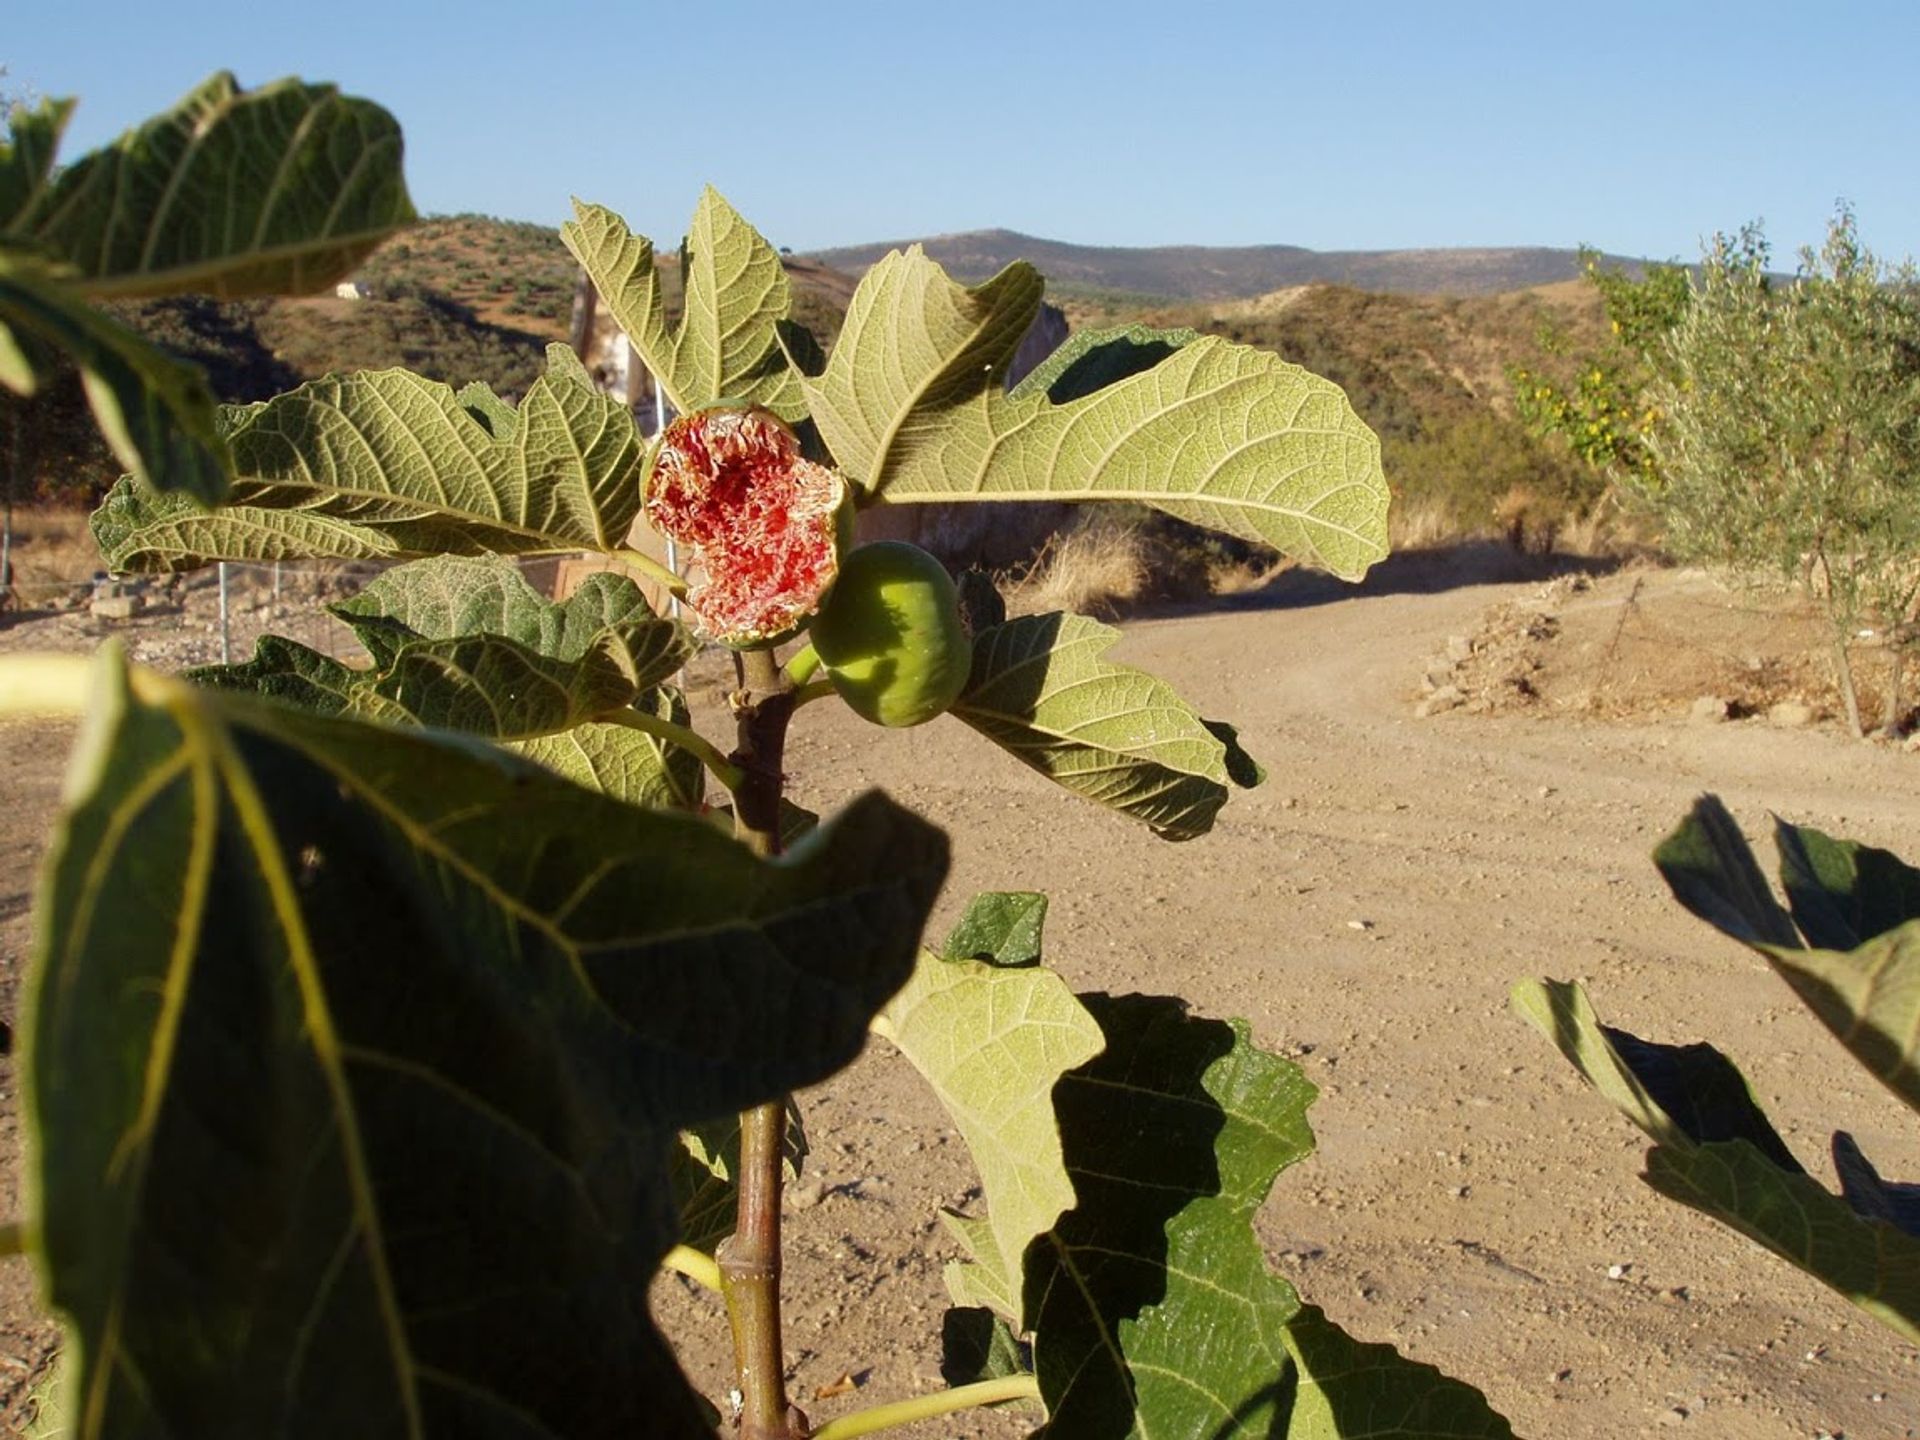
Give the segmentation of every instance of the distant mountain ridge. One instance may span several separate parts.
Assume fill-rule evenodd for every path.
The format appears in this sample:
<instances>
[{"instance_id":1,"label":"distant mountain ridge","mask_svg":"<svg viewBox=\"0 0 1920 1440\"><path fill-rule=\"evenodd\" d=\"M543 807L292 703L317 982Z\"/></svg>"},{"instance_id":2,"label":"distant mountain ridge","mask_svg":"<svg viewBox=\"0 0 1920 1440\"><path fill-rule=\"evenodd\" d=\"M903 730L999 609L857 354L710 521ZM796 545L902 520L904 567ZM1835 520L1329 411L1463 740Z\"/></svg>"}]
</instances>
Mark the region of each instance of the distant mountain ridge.
<instances>
[{"instance_id":1,"label":"distant mountain ridge","mask_svg":"<svg viewBox=\"0 0 1920 1440\"><path fill-rule=\"evenodd\" d=\"M918 243L954 277L972 282L985 279L1019 258L1031 261L1053 285L1068 292L1095 290L1187 300L1248 298L1286 287L1313 284L1340 284L1378 292L1475 295L1492 294L1573 279L1581 273L1577 250L1568 248L1505 247L1363 251L1316 251L1296 246L1209 247L1205 246L1101 247L1049 240L1001 229L816 250L807 257L834 269L859 274L892 250ZM1610 255L1607 259L1637 272L1643 261Z\"/></svg>"}]
</instances>

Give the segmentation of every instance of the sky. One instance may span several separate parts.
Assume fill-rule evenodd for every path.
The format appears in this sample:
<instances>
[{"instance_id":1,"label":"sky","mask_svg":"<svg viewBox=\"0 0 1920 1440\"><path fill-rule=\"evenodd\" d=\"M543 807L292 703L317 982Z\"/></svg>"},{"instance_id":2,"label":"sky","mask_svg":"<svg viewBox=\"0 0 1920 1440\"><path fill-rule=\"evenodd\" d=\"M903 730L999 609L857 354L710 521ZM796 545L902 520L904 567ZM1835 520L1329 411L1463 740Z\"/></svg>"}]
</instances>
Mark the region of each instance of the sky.
<instances>
[{"instance_id":1,"label":"sky","mask_svg":"<svg viewBox=\"0 0 1920 1440\"><path fill-rule=\"evenodd\" d=\"M72 158L169 105L208 73L228 68L248 87L292 73L380 101L403 123L411 194L422 213L474 212L558 224L574 195L608 205L660 244L677 244L703 184L713 183L774 243L800 250L994 227L1084 244L1293 244L1320 250L1583 243L1637 257L1693 259L1705 237L1763 219L1777 259L1820 239L1838 198L1853 204L1864 241L1888 260L1920 251L1920 2L1607 3L1205 3L834 3L406 3L173 0L18 0L0 36L4 90L81 98L63 153Z\"/></svg>"}]
</instances>

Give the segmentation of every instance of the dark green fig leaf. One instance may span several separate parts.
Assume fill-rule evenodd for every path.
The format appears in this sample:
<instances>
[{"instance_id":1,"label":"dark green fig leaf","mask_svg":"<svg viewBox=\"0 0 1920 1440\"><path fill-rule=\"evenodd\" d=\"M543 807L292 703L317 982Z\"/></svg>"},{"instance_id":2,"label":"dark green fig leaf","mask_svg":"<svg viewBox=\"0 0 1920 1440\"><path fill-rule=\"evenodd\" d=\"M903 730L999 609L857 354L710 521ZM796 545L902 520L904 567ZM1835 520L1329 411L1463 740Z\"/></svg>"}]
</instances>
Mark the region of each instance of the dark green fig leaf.
<instances>
[{"instance_id":1,"label":"dark green fig leaf","mask_svg":"<svg viewBox=\"0 0 1920 1440\"><path fill-rule=\"evenodd\" d=\"M125 487L141 486L150 503L164 503L151 492L168 491L171 510L198 515L200 503L218 501L228 490L228 450L219 430L215 400L201 371L165 353L140 334L90 306L67 277L56 274L34 256L15 250L0 236L0 384L23 394L33 394L42 379L33 349L63 353L78 367L94 418L116 459L129 471Z\"/></svg>"},{"instance_id":2,"label":"dark green fig leaf","mask_svg":"<svg viewBox=\"0 0 1920 1440\"><path fill-rule=\"evenodd\" d=\"M217 688L253 691L332 713L454 730L506 741L558 735L593 720L621 714L684 664L697 647L679 622L655 616L633 582L617 575L595 575L567 602L547 602L508 561L443 557L391 570L353 599L331 607L357 634L374 659L374 669L356 671L280 637L263 636L247 663L191 671L191 679ZM576 756L560 743L544 747L541 762L576 772L595 763L631 782L648 759L645 747L619 747L601 738ZM654 741L656 772L667 759ZM678 750L681 780L690 756Z\"/></svg>"},{"instance_id":3,"label":"dark green fig leaf","mask_svg":"<svg viewBox=\"0 0 1920 1440\"><path fill-rule=\"evenodd\" d=\"M1801 999L1862 1064L1912 1108L1920 1109L1920 921L1909 917L1920 898L1920 876L1890 853L1831 840L1817 832L1782 825L1778 830L1783 872L1795 914L1815 948L1804 948L1793 921L1774 899L1733 820L1716 797L1705 796L1654 857L1682 905L1764 956Z\"/></svg>"},{"instance_id":4,"label":"dark green fig leaf","mask_svg":"<svg viewBox=\"0 0 1920 1440\"><path fill-rule=\"evenodd\" d=\"M244 92L230 74L219 72L169 110L62 168L50 184L35 187L0 217L9 238L30 242L73 266L86 292L97 297L148 296L192 291L222 298L311 292L346 277L381 242L416 218L401 175L402 138L393 116L370 101L340 95L335 87L289 79ZM36 163L44 166L45 124L32 134Z\"/></svg>"},{"instance_id":5,"label":"dark green fig leaf","mask_svg":"<svg viewBox=\"0 0 1920 1440\"><path fill-rule=\"evenodd\" d=\"M1776 820L1775 836L1781 859L1781 873L1794 921L1810 946L1830 950L1850 950L1920 916L1920 873L1890 852L1833 838L1808 827L1795 826Z\"/></svg>"},{"instance_id":6,"label":"dark green fig leaf","mask_svg":"<svg viewBox=\"0 0 1920 1440\"><path fill-rule=\"evenodd\" d=\"M1268 1268L1250 1221L1279 1173L1313 1148L1304 1113L1315 1092L1296 1067L1251 1045L1244 1024L1195 1019L1178 1001L1156 997L1081 996L1105 1033L1107 1049L1061 1081L1055 1095L1063 1143L1078 1203L1028 1249L1025 1270L1026 1307L1034 1327L1034 1366L1049 1415L1048 1440L1166 1435L1268 1440L1272 1437L1409 1436L1511 1440L1511 1430L1477 1392L1383 1346L1361 1345L1340 1333Z\"/></svg>"},{"instance_id":7,"label":"dark green fig leaf","mask_svg":"<svg viewBox=\"0 0 1920 1440\"><path fill-rule=\"evenodd\" d=\"M1716 796L1701 796L1680 826L1655 849L1654 861L1678 901L1691 912L1732 937L1748 943L1795 947L1800 943L1790 918L1778 903L1736 822Z\"/></svg>"},{"instance_id":8,"label":"dark green fig leaf","mask_svg":"<svg viewBox=\"0 0 1920 1440\"><path fill-rule=\"evenodd\" d=\"M1644 1178L1651 1187L1734 1228L1835 1289L1910 1339L1920 1339L1920 1241L1906 1228L1914 1218L1912 1187L1888 1185L1844 1134L1835 1138L1835 1156L1846 1198L1833 1195L1805 1173L1765 1116L1739 1072L1710 1045L1660 1046L1601 1024L1580 986L1564 982L1530 981L1514 986L1512 1007L1544 1033L1583 1076L1655 1141Z\"/></svg>"},{"instance_id":9,"label":"dark green fig leaf","mask_svg":"<svg viewBox=\"0 0 1920 1440\"><path fill-rule=\"evenodd\" d=\"M36 208L53 173L54 159L61 137L77 103L71 99L47 99L30 108L23 104L15 105L5 121L10 135L0 143L0 234L15 231L31 208Z\"/></svg>"},{"instance_id":10,"label":"dark green fig leaf","mask_svg":"<svg viewBox=\"0 0 1920 1440\"><path fill-rule=\"evenodd\" d=\"M1920 1343L1920 1240L1888 1221L1863 1217L1843 1198L1831 1194L1810 1177L1782 1171L1745 1140L1733 1140L1691 1148L1657 1146L1647 1154L1645 1181L1659 1192L1728 1225L1824 1283L1914 1343Z\"/></svg>"},{"instance_id":11,"label":"dark green fig leaf","mask_svg":"<svg viewBox=\"0 0 1920 1440\"><path fill-rule=\"evenodd\" d=\"M1006 968L1039 964L1042 954L1042 934L1048 903L1046 894L1035 892L988 892L975 896L942 945L942 955L950 960L975 959Z\"/></svg>"},{"instance_id":12,"label":"dark green fig leaf","mask_svg":"<svg viewBox=\"0 0 1920 1440\"><path fill-rule=\"evenodd\" d=\"M872 1015L908 974L947 856L941 834L878 796L863 797L780 862L762 862L700 819L639 810L598 796L470 739L337 720L123 668L107 657L46 874L21 1061L35 1172L29 1238L69 1326L76 1414L84 1435L696 1436L709 1426L641 1303L651 1274L679 1231L668 1163L677 1132L822 1079L859 1052Z\"/></svg>"},{"instance_id":13,"label":"dark green fig leaf","mask_svg":"<svg viewBox=\"0 0 1920 1440\"><path fill-rule=\"evenodd\" d=\"M1004 1319L989 1309L978 1307L954 1307L943 1315L941 1374L948 1384L954 1387L1031 1372L1030 1358Z\"/></svg>"}]
</instances>

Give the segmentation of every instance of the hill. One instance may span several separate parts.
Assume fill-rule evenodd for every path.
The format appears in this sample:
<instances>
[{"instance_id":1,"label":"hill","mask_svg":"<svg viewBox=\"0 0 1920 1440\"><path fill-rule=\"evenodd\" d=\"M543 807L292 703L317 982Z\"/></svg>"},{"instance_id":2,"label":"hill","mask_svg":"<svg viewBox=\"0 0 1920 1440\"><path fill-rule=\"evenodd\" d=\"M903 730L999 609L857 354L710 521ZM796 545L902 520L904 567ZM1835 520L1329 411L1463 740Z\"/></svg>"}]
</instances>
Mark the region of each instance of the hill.
<instances>
[{"instance_id":1,"label":"hill","mask_svg":"<svg viewBox=\"0 0 1920 1440\"><path fill-rule=\"evenodd\" d=\"M1323 252L1287 245L1243 247L1170 246L1133 248L1078 245L997 229L911 240L889 241L811 252L810 258L837 270L859 274L890 250L917 243L958 278L977 282L1018 259L1029 259L1048 277L1051 289L1068 296L1089 291L1183 299L1244 298L1291 286L1329 283L1392 293L1487 295L1576 278L1580 269L1575 249L1516 247ZM1641 262L1621 257L1607 258L1635 268Z\"/></svg>"},{"instance_id":2,"label":"hill","mask_svg":"<svg viewBox=\"0 0 1920 1440\"><path fill-rule=\"evenodd\" d=\"M1401 496L1400 538L1536 528L1541 513L1564 518L1590 499L1594 480L1557 449L1529 436L1513 417L1506 366L1541 363L1538 336L1549 326L1570 339L1573 353L1600 343L1605 331L1592 287L1570 280L1574 251L1394 252L1368 273L1403 289L1294 281L1250 289L1276 269L1322 273L1357 260L1285 247L1233 251L1186 247L1147 251L1065 246L997 231L940 243L935 254L965 278L995 270L1020 253L1039 265L1076 328L1133 323L1191 327L1275 352L1343 385L1358 412L1382 437L1390 479ZM202 365L225 401L254 401L329 372L400 365L454 385L480 379L505 396L517 398L543 369L545 346L567 338L576 270L555 229L470 215L435 218L398 237L370 258L359 275L366 297L220 302L192 297L118 307L123 316L174 352ZM114 468L93 436L74 384L50 395L38 447L57 486L97 487L112 479ZM830 347L857 282L848 271L869 251L786 257L797 317ZM1548 271L1553 282L1491 294L1422 293L1421 288L1469 275L1477 285ZM670 313L679 307L678 255L659 260Z\"/></svg>"},{"instance_id":3,"label":"hill","mask_svg":"<svg viewBox=\"0 0 1920 1440\"><path fill-rule=\"evenodd\" d=\"M1541 352L1543 332L1558 336L1567 355L1599 348L1607 332L1598 294L1586 283L1557 283L1493 295L1417 295L1326 285L1292 287L1248 299L1167 307L1146 316L1150 323L1191 328L1271 351L1342 386L1358 414L1381 436L1386 473L1397 497L1396 544L1501 531L1517 542L1541 546L1587 511L1600 492L1596 475L1573 459L1564 445L1535 437L1515 418L1507 367L1516 363L1553 366L1571 362Z\"/></svg>"}]
</instances>

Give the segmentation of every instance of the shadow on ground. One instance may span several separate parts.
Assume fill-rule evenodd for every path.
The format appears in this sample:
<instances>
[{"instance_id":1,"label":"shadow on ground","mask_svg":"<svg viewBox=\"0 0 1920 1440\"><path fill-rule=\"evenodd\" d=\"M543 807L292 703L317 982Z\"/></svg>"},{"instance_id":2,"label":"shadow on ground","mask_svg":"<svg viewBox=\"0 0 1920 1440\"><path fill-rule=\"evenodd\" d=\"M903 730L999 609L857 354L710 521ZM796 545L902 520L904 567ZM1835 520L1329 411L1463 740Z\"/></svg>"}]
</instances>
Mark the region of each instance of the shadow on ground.
<instances>
[{"instance_id":1,"label":"shadow on ground","mask_svg":"<svg viewBox=\"0 0 1920 1440\"><path fill-rule=\"evenodd\" d=\"M1635 559L1626 555L1594 556L1528 553L1496 540L1473 540L1427 549L1397 551L1373 567L1360 583L1349 582L1320 571L1298 567L1285 570L1257 588L1195 600L1171 601L1134 608L1128 613L1143 618L1215 612L1303 609L1354 598L1437 593L1481 585L1542 582L1575 573L1598 577L1614 573Z\"/></svg>"}]
</instances>

